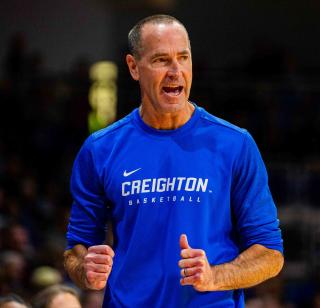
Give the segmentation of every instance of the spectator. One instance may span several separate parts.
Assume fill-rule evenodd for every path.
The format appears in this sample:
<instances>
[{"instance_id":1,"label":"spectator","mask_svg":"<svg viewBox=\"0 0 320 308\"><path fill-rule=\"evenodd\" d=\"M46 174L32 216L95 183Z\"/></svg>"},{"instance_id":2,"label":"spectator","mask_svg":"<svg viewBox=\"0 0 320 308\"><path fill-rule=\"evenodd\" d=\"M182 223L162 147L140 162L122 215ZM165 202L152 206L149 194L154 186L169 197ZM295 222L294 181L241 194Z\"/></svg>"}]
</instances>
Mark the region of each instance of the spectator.
<instances>
[{"instance_id":1,"label":"spectator","mask_svg":"<svg viewBox=\"0 0 320 308\"><path fill-rule=\"evenodd\" d=\"M78 292L74 289L70 287L63 285L57 284L59 285L54 285L46 288L41 291L37 294L32 302L32 306L35 308L81 308Z\"/></svg>"},{"instance_id":2,"label":"spectator","mask_svg":"<svg viewBox=\"0 0 320 308\"><path fill-rule=\"evenodd\" d=\"M11 294L3 297L0 297L0 308L29 308L30 306L26 304L24 300L22 298L15 294Z\"/></svg>"}]
</instances>

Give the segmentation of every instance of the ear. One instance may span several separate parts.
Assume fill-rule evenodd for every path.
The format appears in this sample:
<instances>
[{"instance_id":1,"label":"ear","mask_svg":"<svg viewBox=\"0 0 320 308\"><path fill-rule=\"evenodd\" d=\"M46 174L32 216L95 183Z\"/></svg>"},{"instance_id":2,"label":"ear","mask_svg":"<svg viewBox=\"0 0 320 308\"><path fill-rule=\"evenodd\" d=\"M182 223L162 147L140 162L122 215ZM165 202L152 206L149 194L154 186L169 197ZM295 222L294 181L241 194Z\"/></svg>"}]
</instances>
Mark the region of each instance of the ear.
<instances>
[{"instance_id":1,"label":"ear","mask_svg":"<svg viewBox=\"0 0 320 308\"><path fill-rule=\"evenodd\" d=\"M138 81L139 79L139 71L136 60L131 54L127 54L126 57L126 61L131 75L134 80Z\"/></svg>"}]
</instances>

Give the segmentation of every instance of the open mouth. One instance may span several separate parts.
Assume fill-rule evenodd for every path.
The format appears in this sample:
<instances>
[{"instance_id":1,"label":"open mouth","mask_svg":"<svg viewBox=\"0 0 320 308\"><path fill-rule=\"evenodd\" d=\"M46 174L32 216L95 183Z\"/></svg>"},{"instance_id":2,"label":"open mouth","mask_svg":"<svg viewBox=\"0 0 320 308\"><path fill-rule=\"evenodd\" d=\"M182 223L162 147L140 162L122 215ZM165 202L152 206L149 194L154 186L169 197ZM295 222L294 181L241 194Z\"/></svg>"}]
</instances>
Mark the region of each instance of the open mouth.
<instances>
[{"instance_id":1,"label":"open mouth","mask_svg":"<svg viewBox=\"0 0 320 308\"><path fill-rule=\"evenodd\" d=\"M162 88L165 93L171 95L176 96L180 95L183 89L183 86L166 86Z\"/></svg>"}]
</instances>

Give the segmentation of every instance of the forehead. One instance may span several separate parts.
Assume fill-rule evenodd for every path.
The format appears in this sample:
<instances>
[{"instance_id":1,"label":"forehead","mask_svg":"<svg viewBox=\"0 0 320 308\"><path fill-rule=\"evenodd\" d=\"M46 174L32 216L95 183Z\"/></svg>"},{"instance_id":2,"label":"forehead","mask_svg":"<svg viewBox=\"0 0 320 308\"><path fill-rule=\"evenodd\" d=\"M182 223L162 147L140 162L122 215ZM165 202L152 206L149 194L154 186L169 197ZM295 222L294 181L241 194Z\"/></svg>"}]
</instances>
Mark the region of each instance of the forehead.
<instances>
[{"instance_id":1,"label":"forehead","mask_svg":"<svg viewBox=\"0 0 320 308\"><path fill-rule=\"evenodd\" d=\"M18 303L13 301L11 301L6 303L0 306L3 308L25 308L27 307L23 304Z\"/></svg>"},{"instance_id":2,"label":"forehead","mask_svg":"<svg viewBox=\"0 0 320 308\"><path fill-rule=\"evenodd\" d=\"M183 50L190 49L188 35L186 31L180 24L175 22L171 23L164 23L154 24L150 23L143 26L141 33L141 41L142 53L151 53L161 51L165 52L167 49L174 50Z\"/></svg>"},{"instance_id":3,"label":"forehead","mask_svg":"<svg viewBox=\"0 0 320 308\"><path fill-rule=\"evenodd\" d=\"M51 308L57 307L64 308L71 307L78 308L78 307L80 308L80 304L78 299L77 299L75 295L68 293L60 293L53 298L49 306Z\"/></svg>"}]
</instances>

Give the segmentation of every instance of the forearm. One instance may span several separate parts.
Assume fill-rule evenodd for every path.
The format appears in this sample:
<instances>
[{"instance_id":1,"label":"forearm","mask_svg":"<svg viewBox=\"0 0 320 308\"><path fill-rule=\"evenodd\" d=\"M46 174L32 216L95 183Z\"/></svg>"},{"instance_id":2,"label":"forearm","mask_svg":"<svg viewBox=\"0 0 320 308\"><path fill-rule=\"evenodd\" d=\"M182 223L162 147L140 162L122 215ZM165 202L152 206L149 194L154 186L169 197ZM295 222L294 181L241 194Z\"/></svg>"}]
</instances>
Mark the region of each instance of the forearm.
<instances>
[{"instance_id":1,"label":"forearm","mask_svg":"<svg viewBox=\"0 0 320 308\"><path fill-rule=\"evenodd\" d=\"M280 271L283 265L283 257L281 253L275 250L265 248L264 246L256 244L250 247L239 255L236 259L228 263L217 265L211 267L213 283L210 289L213 290L227 290L245 288L251 287L277 275Z\"/></svg>"},{"instance_id":2,"label":"forearm","mask_svg":"<svg viewBox=\"0 0 320 308\"><path fill-rule=\"evenodd\" d=\"M76 245L74 248L69 250L65 251L64 256L64 266L70 277L75 284L79 287L83 289L88 289L88 285L86 281L86 277L84 268L83 264L84 262L84 258L87 253L87 250L85 246L81 245Z\"/></svg>"}]
</instances>

